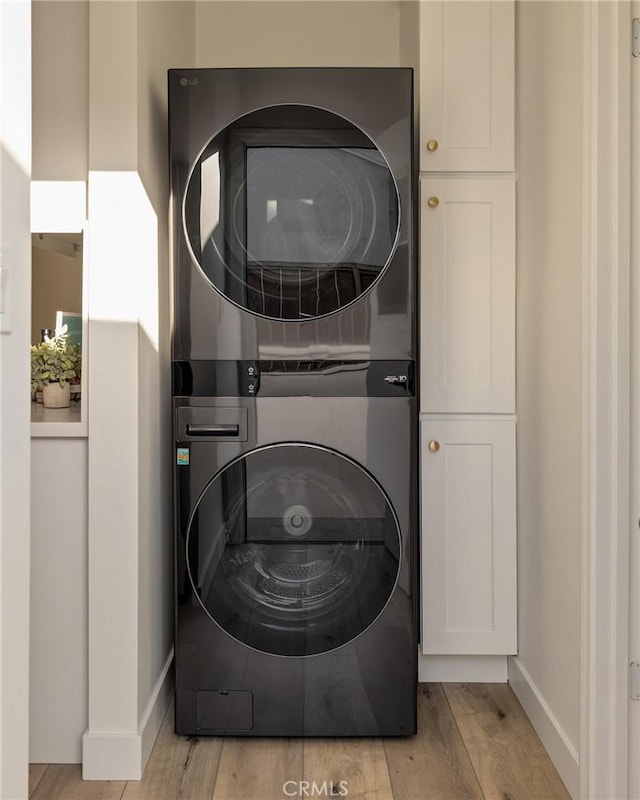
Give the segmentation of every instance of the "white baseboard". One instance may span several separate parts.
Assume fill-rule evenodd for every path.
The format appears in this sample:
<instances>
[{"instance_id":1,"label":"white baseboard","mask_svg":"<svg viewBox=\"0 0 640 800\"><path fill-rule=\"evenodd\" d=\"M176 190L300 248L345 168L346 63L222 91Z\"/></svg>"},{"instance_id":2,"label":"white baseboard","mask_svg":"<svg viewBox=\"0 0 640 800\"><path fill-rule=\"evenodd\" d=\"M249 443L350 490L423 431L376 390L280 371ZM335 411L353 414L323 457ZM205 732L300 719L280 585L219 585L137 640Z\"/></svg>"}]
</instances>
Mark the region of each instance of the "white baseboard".
<instances>
[{"instance_id":1,"label":"white baseboard","mask_svg":"<svg viewBox=\"0 0 640 800\"><path fill-rule=\"evenodd\" d=\"M92 733L88 731L83 735L82 745L83 749L82 780L140 780L142 775L141 737L137 734L125 733Z\"/></svg>"},{"instance_id":2,"label":"white baseboard","mask_svg":"<svg viewBox=\"0 0 640 800\"><path fill-rule=\"evenodd\" d=\"M537 733L572 798L576 800L580 797L580 773L579 754L545 700L542 694L518 657L510 657L508 661L510 685Z\"/></svg>"},{"instance_id":3,"label":"white baseboard","mask_svg":"<svg viewBox=\"0 0 640 800\"><path fill-rule=\"evenodd\" d=\"M418 678L420 682L467 682L506 683L508 679L507 656L470 656L430 655L418 654Z\"/></svg>"},{"instance_id":4,"label":"white baseboard","mask_svg":"<svg viewBox=\"0 0 640 800\"><path fill-rule=\"evenodd\" d=\"M169 656L156 683L136 733L124 732L96 732L86 731L82 739L83 755L82 774L83 780L141 780L150 754L172 694L173 684L173 650Z\"/></svg>"},{"instance_id":5,"label":"white baseboard","mask_svg":"<svg viewBox=\"0 0 640 800\"><path fill-rule=\"evenodd\" d=\"M141 777L144 770L172 696L174 683L173 665L174 653L173 648L166 661L161 674L156 682L153 692L141 720L139 731L142 740L141 759Z\"/></svg>"}]
</instances>

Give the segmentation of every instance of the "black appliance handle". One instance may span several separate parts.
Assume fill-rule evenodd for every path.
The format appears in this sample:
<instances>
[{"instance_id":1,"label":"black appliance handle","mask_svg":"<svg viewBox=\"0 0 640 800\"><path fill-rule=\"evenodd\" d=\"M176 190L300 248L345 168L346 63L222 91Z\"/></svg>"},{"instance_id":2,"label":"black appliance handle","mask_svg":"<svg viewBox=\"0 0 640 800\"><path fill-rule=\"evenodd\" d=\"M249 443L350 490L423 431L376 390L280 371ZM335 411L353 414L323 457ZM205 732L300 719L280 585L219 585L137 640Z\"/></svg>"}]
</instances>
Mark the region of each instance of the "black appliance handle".
<instances>
[{"instance_id":1,"label":"black appliance handle","mask_svg":"<svg viewBox=\"0 0 640 800\"><path fill-rule=\"evenodd\" d=\"M187 436L201 436L205 437L214 436L224 436L233 437L239 435L239 424L230 424L196 425L189 423L186 426L186 432Z\"/></svg>"}]
</instances>

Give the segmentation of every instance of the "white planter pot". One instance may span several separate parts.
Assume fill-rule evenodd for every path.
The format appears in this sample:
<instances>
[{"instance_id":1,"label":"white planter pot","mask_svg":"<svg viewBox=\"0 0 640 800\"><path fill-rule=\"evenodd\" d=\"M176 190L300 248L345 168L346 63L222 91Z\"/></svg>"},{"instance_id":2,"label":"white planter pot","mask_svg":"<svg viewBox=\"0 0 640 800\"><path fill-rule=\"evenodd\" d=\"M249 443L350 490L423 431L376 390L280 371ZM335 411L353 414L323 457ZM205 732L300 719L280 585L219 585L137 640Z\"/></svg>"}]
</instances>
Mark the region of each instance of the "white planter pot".
<instances>
[{"instance_id":1,"label":"white planter pot","mask_svg":"<svg viewBox=\"0 0 640 800\"><path fill-rule=\"evenodd\" d=\"M43 405L47 408L65 408L70 406L70 385L67 381L62 387L60 383L49 383L43 387Z\"/></svg>"}]
</instances>

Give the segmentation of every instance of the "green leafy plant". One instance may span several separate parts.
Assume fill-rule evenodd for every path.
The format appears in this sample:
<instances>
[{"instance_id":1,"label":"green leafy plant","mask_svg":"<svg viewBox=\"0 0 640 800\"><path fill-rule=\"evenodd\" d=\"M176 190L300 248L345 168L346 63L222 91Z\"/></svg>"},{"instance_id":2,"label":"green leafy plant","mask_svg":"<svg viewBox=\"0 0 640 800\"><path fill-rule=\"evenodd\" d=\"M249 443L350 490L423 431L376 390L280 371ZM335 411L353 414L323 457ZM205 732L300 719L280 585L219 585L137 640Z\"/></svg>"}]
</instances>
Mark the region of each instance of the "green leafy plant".
<instances>
[{"instance_id":1,"label":"green leafy plant","mask_svg":"<svg viewBox=\"0 0 640 800\"><path fill-rule=\"evenodd\" d=\"M31 347L31 387L32 391L40 390L43 386L53 382L59 382L62 386L73 379L79 377L80 367L80 355L78 345L68 344L68 329L65 324L62 329L56 332L54 337L45 336L45 341Z\"/></svg>"}]
</instances>

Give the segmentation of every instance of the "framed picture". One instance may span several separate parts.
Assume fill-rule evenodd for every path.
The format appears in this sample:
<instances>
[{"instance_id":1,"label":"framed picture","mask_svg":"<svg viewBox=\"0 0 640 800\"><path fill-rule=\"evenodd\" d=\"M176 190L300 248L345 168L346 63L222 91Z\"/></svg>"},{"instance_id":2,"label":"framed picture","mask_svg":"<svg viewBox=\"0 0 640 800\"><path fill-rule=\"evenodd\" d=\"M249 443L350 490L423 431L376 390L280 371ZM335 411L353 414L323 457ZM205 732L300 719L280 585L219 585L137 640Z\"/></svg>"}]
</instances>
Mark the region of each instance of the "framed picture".
<instances>
[{"instance_id":1,"label":"framed picture","mask_svg":"<svg viewBox=\"0 0 640 800\"><path fill-rule=\"evenodd\" d=\"M82 352L82 314L75 312L56 311L56 318L55 329L59 330L66 324L68 328L68 344L78 344L80 352Z\"/></svg>"}]
</instances>

